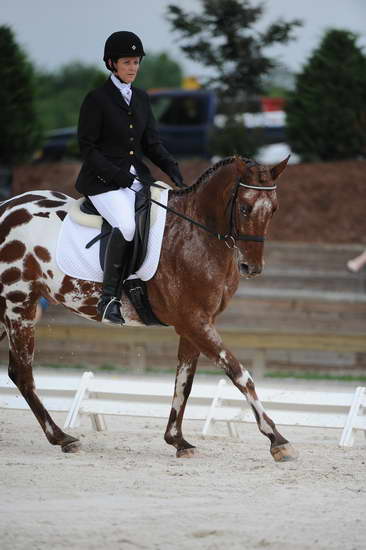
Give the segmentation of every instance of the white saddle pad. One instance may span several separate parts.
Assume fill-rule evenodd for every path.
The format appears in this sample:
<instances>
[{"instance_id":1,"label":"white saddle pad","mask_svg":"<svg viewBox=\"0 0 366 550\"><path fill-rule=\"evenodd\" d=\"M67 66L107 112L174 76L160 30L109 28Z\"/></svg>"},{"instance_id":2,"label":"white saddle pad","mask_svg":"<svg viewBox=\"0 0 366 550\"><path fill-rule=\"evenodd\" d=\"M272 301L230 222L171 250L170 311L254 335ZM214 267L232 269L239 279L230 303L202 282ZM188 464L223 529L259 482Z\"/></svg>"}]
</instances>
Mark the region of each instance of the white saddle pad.
<instances>
[{"instance_id":1,"label":"white saddle pad","mask_svg":"<svg viewBox=\"0 0 366 550\"><path fill-rule=\"evenodd\" d=\"M69 211L63 222L57 243L56 258L58 266L66 275L85 280L97 282L103 282L103 272L100 266L99 255L99 241L89 248L85 248L87 243L100 233L100 227L89 227L81 225L73 220L70 213L76 201L71 201ZM166 217L166 210L152 203L150 219L150 232L145 260L139 270L128 279L138 278L145 281L153 277L157 269L159 262ZM166 206L168 201L169 186L159 181L158 184L168 188L161 190L153 189L154 199Z\"/></svg>"}]
</instances>

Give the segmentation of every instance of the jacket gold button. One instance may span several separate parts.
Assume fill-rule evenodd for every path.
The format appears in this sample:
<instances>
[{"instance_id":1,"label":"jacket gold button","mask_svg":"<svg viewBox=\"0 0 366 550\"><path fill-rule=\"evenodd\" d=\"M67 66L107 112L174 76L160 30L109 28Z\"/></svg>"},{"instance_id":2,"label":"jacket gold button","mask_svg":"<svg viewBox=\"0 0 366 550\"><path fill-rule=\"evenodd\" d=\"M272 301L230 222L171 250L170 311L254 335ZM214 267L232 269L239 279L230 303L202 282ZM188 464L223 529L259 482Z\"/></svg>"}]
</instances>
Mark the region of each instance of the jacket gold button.
<instances>
[{"instance_id":1,"label":"jacket gold button","mask_svg":"<svg viewBox=\"0 0 366 550\"><path fill-rule=\"evenodd\" d=\"M129 152L130 155L133 155L134 153L133 149L132 151L131 149Z\"/></svg>"}]
</instances>

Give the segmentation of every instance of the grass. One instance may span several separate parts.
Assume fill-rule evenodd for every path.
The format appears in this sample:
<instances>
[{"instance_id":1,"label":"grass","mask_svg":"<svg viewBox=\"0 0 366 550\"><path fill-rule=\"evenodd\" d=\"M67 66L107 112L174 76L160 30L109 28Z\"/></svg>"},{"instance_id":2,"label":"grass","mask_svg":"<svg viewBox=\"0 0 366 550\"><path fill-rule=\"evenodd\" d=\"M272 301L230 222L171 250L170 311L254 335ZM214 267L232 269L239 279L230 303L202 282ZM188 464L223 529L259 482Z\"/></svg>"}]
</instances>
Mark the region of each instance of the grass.
<instances>
[{"instance_id":1,"label":"grass","mask_svg":"<svg viewBox=\"0 0 366 550\"><path fill-rule=\"evenodd\" d=\"M306 372L302 373L290 371L275 371L273 372L269 372L265 374L265 378L272 378L279 379L288 378L310 380L329 380L351 382L359 381L362 382L366 381L366 376L360 375L355 376L351 375L337 375L317 373L308 373Z\"/></svg>"},{"instance_id":2,"label":"grass","mask_svg":"<svg viewBox=\"0 0 366 550\"><path fill-rule=\"evenodd\" d=\"M98 365L78 364L61 364L34 364L34 368L61 369L73 369L89 371L105 371L138 374L142 371L137 371L132 367L124 367L120 365L107 363ZM148 367L142 372L148 374L171 374L175 375L176 371L176 367L159 368L159 367ZM198 369L197 374L219 375L224 375L224 372L218 368L205 368L201 369Z\"/></svg>"},{"instance_id":3,"label":"grass","mask_svg":"<svg viewBox=\"0 0 366 550\"><path fill-rule=\"evenodd\" d=\"M342 375L308 372L286 371L273 371L265 373L264 378L285 379L322 380L328 380L346 382L366 382L366 375ZM99 365L73 364L73 365L62 364L42 365L33 365L36 367L40 367L54 369L69 369L117 372L125 373L136 374L136 370L130 367L122 367L118 365L106 363ZM148 374L176 374L176 367L166 368L156 368L148 367L142 372ZM198 369L197 373L207 375L225 375L221 369L202 368L204 369ZM255 371L253 374L255 379Z\"/></svg>"},{"instance_id":4,"label":"grass","mask_svg":"<svg viewBox=\"0 0 366 550\"><path fill-rule=\"evenodd\" d=\"M58 369L63 369L68 370L66 369L89 370L89 366L85 364L50 364L52 365L33 363L33 368L37 368Z\"/></svg>"}]
</instances>

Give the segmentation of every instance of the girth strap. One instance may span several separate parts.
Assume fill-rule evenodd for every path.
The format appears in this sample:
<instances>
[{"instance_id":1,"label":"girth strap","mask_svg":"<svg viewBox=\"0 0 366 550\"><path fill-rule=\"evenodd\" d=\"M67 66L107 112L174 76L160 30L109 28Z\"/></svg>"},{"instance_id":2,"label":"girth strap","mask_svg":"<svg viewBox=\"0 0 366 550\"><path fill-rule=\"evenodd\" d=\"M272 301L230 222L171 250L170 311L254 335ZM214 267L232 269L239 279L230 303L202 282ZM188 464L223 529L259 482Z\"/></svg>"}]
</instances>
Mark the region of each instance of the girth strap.
<instances>
[{"instance_id":1,"label":"girth strap","mask_svg":"<svg viewBox=\"0 0 366 550\"><path fill-rule=\"evenodd\" d=\"M139 316L142 322L146 325L159 325L168 326L160 321L153 312L148 298L147 287L146 283L139 279L131 279L129 280L125 280L123 284L123 288L128 298L131 302Z\"/></svg>"}]
</instances>

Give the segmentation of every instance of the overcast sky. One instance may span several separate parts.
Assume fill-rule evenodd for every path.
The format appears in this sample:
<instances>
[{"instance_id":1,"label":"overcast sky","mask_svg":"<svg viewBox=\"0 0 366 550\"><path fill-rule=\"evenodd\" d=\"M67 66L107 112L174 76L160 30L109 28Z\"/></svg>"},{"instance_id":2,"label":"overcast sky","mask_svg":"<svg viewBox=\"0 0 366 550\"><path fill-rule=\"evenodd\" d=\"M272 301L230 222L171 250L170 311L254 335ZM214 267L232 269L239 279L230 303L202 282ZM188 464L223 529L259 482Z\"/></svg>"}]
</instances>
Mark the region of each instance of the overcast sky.
<instances>
[{"instance_id":1,"label":"overcast sky","mask_svg":"<svg viewBox=\"0 0 366 550\"><path fill-rule=\"evenodd\" d=\"M9 24L15 32L17 40L26 50L30 57L38 66L51 69L74 60L98 64L103 67L101 60L105 40L108 35L117 30L132 30L140 36L147 52L167 51L184 66L185 74L199 76L202 68L182 55L177 44L177 36L172 33L164 16L167 4L172 3L190 11L199 9L200 4L199 0L104 0L4 0L0 0L0 24ZM311 52L318 44L325 29L331 27L347 29L359 34L361 46L366 47L366 0L265 0L266 12L261 21L261 26L280 17L287 20L297 18L303 19L304 26L296 31L298 39L285 46L276 46L267 52L292 69L297 72ZM259 2L253 0L254 6Z\"/></svg>"}]
</instances>

